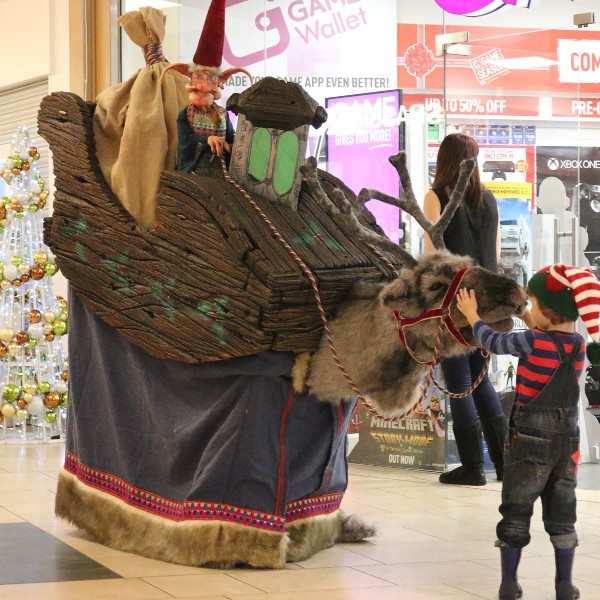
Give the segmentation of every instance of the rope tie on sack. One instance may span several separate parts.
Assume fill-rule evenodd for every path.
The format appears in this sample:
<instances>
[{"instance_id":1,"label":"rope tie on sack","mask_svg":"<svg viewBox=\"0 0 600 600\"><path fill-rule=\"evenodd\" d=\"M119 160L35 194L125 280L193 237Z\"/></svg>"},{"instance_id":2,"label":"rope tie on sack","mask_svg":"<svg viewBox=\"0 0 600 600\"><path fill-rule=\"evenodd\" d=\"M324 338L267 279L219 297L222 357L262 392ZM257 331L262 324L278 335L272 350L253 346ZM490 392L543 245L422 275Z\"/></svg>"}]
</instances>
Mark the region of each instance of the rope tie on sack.
<instances>
[{"instance_id":1,"label":"rope tie on sack","mask_svg":"<svg viewBox=\"0 0 600 600\"><path fill-rule=\"evenodd\" d=\"M161 62L167 62L163 54L162 49L161 43L153 43L146 45L142 48L146 66L150 66L156 63Z\"/></svg>"}]
</instances>

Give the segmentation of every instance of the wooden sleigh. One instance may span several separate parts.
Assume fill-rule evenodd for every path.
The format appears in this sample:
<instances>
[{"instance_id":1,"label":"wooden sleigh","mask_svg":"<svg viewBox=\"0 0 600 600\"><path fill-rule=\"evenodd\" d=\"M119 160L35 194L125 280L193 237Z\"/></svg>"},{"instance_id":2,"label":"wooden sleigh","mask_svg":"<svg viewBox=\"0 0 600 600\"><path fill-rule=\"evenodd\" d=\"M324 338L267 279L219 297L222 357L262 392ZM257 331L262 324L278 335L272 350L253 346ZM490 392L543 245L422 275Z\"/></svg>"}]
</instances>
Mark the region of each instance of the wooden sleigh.
<instances>
[{"instance_id":1,"label":"wooden sleigh","mask_svg":"<svg viewBox=\"0 0 600 600\"><path fill-rule=\"evenodd\" d=\"M96 159L93 129L93 106L72 93L58 92L44 98L39 113L39 132L48 142L53 155L55 182L54 213L45 225L45 241L57 257L57 263L78 296L99 317L153 357L194 363L251 355L265 350L294 351L316 350L322 333L322 322L311 284L298 259L315 275L324 311L328 315L345 297L350 287L359 279L373 283L392 279L394 274L363 240L357 239L319 205L303 182L300 187L296 210L249 192L247 198L221 176L212 176L163 171L157 201L157 225L153 230L139 226L107 185ZM326 195L338 187L351 202L357 197L337 178L321 170L317 173ZM360 219L364 226L380 232L371 214L363 209ZM287 250L274 233L279 234L291 248Z\"/></svg>"}]
</instances>

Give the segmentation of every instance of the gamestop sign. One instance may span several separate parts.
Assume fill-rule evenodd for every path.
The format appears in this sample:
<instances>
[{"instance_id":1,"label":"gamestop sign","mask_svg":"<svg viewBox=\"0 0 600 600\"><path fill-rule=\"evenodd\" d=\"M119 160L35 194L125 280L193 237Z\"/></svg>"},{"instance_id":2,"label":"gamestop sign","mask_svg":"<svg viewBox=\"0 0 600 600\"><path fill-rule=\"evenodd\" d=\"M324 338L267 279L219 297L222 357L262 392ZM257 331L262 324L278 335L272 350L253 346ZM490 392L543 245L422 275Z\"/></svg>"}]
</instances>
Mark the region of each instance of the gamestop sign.
<instances>
[{"instance_id":1,"label":"gamestop sign","mask_svg":"<svg viewBox=\"0 0 600 600\"><path fill-rule=\"evenodd\" d=\"M578 40L558 39L558 46L559 72L559 81L567 83L600 83L600 41L587 39L585 40Z\"/></svg>"}]
</instances>

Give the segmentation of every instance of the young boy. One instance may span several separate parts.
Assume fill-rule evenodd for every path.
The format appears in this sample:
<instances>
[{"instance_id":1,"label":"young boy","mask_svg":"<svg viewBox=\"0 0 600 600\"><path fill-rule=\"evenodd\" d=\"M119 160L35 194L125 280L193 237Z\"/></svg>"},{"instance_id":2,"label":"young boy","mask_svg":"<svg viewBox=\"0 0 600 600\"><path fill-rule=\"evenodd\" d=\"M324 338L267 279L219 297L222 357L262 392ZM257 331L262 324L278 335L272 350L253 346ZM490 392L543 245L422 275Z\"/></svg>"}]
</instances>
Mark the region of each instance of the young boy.
<instances>
[{"instance_id":1,"label":"young boy","mask_svg":"<svg viewBox=\"0 0 600 600\"><path fill-rule=\"evenodd\" d=\"M505 469L500 510L502 518L497 527L497 542L501 555L502 580L499 591L499 600L515 600L523 595L517 579L517 570L522 550L530 541L530 523L535 500L541 496L544 525L554 547L556 568L555 587L557 600L573 600L580 597L578 589L572 584L572 570L577 537L575 529L576 513L576 477L579 454L578 406L579 396L578 379L583 370L586 346L585 339L575 331L575 322L580 315L593 341L588 349L597 352L600 338L600 283L588 270L557 264L546 268L535 274L529 282L527 291L531 301L531 309L524 312L523 317L530 330L502 334L496 332L479 319L474 290L460 289L457 296L457 306L470 323L481 346L493 354L510 354L519 358L517 372L515 398L505 453Z\"/></svg>"}]
</instances>

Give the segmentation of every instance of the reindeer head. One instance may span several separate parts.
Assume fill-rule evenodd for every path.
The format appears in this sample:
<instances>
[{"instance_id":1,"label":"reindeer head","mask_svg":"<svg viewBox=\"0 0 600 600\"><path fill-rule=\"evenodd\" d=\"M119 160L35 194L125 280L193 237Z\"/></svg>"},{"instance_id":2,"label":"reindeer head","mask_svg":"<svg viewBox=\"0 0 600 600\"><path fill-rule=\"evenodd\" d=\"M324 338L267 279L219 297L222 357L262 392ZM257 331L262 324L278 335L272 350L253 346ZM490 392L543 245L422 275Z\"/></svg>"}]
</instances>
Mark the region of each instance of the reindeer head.
<instances>
[{"instance_id":1,"label":"reindeer head","mask_svg":"<svg viewBox=\"0 0 600 600\"><path fill-rule=\"evenodd\" d=\"M396 280L385 287L378 296L383 307L397 312L404 318L415 318L427 311L441 306L444 298L454 278L462 269L467 268L460 285L476 291L480 317L498 331L510 331L512 327L512 316L521 314L525 308L526 296L524 289L510 279L495 274L474 264L472 258L453 255L444 250L425 255L419 259L413 268L403 269ZM417 347L430 349L434 347L441 319L425 319L405 329L408 341ZM449 309L454 325L471 345L476 343L470 326L463 315L456 309L456 298L452 297ZM440 353L443 357L466 353L466 347L446 331L442 338Z\"/></svg>"}]
</instances>

